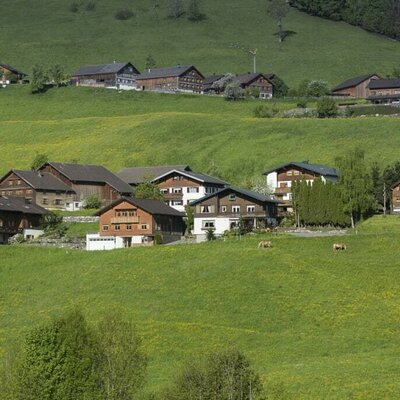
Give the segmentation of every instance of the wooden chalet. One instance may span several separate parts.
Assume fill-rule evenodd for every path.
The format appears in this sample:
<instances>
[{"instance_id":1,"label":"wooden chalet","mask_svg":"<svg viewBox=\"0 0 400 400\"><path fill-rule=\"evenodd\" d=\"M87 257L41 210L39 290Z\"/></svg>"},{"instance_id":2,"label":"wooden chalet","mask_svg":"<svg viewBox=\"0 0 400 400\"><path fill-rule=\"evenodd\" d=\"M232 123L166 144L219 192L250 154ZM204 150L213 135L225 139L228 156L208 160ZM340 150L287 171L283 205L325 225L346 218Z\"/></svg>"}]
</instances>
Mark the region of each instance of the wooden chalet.
<instances>
[{"instance_id":1,"label":"wooden chalet","mask_svg":"<svg viewBox=\"0 0 400 400\"><path fill-rule=\"evenodd\" d=\"M79 204L77 208L82 207L89 196L95 196L100 200L103 205L107 205L123 196L128 196L132 194L132 189L129 185L103 166L61 163L55 162L48 162L41 167L40 171L49 173L53 175L70 187L76 193L74 199L75 203Z\"/></svg>"},{"instance_id":2,"label":"wooden chalet","mask_svg":"<svg viewBox=\"0 0 400 400\"><path fill-rule=\"evenodd\" d=\"M4 177L0 179L0 195L5 196L12 196L25 198L28 203L35 203L47 209L71 209L71 204L76 194L74 190L69 186L53 175L47 172L35 171L11 170Z\"/></svg>"},{"instance_id":3,"label":"wooden chalet","mask_svg":"<svg viewBox=\"0 0 400 400\"><path fill-rule=\"evenodd\" d=\"M227 76L223 74L221 75L213 75L205 78L203 82L203 88L202 90L204 94L220 94L221 90L213 86L224 79Z\"/></svg>"},{"instance_id":4,"label":"wooden chalet","mask_svg":"<svg viewBox=\"0 0 400 400\"><path fill-rule=\"evenodd\" d=\"M26 239L34 236L40 231L41 219L47 212L45 209L35 204L29 203L23 197L0 196L0 244L8 243L8 240L13 236L17 234L23 234Z\"/></svg>"},{"instance_id":5,"label":"wooden chalet","mask_svg":"<svg viewBox=\"0 0 400 400\"><path fill-rule=\"evenodd\" d=\"M119 171L116 175L121 179L133 187L138 185L147 181L151 181L157 177L165 174L171 171L177 170L188 171L192 171L188 165L172 165L170 166L162 166L140 167L135 167L125 168Z\"/></svg>"},{"instance_id":6,"label":"wooden chalet","mask_svg":"<svg viewBox=\"0 0 400 400\"><path fill-rule=\"evenodd\" d=\"M265 228L269 226L275 226L277 223L279 202L268 196L245 189L234 187L227 187L191 203L194 210L194 228L193 233L200 239L204 237L207 230L212 230L216 236L222 235L225 231L237 228L241 218L244 222L245 226L249 231L256 228Z\"/></svg>"},{"instance_id":7,"label":"wooden chalet","mask_svg":"<svg viewBox=\"0 0 400 400\"><path fill-rule=\"evenodd\" d=\"M0 82L10 81L12 83L20 82L22 83L27 82L27 74L9 65L2 63L0 63Z\"/></svg>"},{"instance_id":8,"label":"wooden chalet","mask_svg":"<svg viewBox=\"0 0 400 400\"><path fill-rule=\"evenodd\" d=\"M136 89L136 77L141 73L129 62L114 62L110 64L91 65L82 67L72 74L71 81L75 86L85 86L98 87L113 88L127 90L131 90Z\"/></svg>"},{"instance_id":9,"label":"wooden chalet","mask_svg":"<svg viewBox=\"0 0 400 400\"><path fill-rule=\"evenodd\" d=\"M368 100L375 104L381 104L400 103L400 79L380 79L371 81L368 86L369 92Z\"/></svg>"},{"instance_id":10,"label":"wooden chalet","mask_svg":"<svg viewBox=\"0 0 400 400\"><path fill-rule=\"evenodd\" d=\"M154 243L156 235L165 243L180 240L184 233L184 225L183 220L184 214L179 212L160 201L147 199L139 199L132 197L126 197L118 200L97 212L97 214L100 218L99 223L100 230L98 234L87 235L87 250L103 250L125 247L131 247L139 245Z\"/></svg>"},{"instance_id":11,"label":"wooden chalet","mask_svg":"<svg viewBox=\"0 0 400 400\"><path fill-rule=\"evenodd\" d=\"M201 93L202 91L204 77L198 69L192 65L186 66L177 65L179 66L158 68L150 69L144 72L137 77L137 83L138 89L145 90L150 90L164 92L178 92Z\"/></svg>"},{"instance_id":12,"label":"wooden chalet","mask_svg":"<svg viewBox=\"0 0 400 400\"><path fill-rule=\"evenodd\" d=\"M166 204L180 211L184 212L186 207L193 201L218 191L222 188L228 186L228 183L220 179L207 175L186 170L172 170L154 178L153 182L159 186L161 194L163 195Z\"/></svg>"},{"instance_id":13,"label":"wooden chalet","mask_svg":"<svg viewBox=\"0 0 400 400\"><path fill-rule=\"evenodd\" d=\"M321 178L323 182L336 182L338 179L338 173L336 169L328 166L316 164L312 164L307 161L301 162L290 162L271 169L263 173L266 177L268 186L274 191L275 198L280 201L280 215L286 212L292 212L292 187L293 181L300 180L304 180L311 183L317 178Z\"/></svg>"},{"instance_id":14,"label":"wooden chalet","mask_svg":"<svg viewBox=\"0 0 400 400\"><path fill-rule=\"evenodd\" d=\"M247 73L249 74L238 75L233 79L238 83L243 90L258 89L260 93L259 97L263 99L272 98L273 96L273 85L272 78L273 74L251 73Z\"/></svg>"},{"instance_id":15,"label":"wooden chalet","mask_svg":"<svg viewBox=\"0 0 400 400\"><path fill-rule=\"evenodd\" d=\"M343 82L332 89L332 95L337 96L357 98L367 98L369 95L369 91L368 86L371 81L381 79L378 74L372 73L373 74L368 74L349 79Z\"/></svg>"}]
</instances>

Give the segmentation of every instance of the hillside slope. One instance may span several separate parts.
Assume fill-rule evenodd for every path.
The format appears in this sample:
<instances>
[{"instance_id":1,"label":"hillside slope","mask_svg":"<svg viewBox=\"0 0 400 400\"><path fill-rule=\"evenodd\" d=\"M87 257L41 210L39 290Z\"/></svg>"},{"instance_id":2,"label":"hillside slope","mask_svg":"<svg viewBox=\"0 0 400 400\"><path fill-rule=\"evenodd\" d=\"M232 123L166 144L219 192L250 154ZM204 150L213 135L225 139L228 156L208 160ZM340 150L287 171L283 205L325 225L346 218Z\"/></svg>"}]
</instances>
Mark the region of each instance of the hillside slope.
<instances>
[{"instance_id":1,"label":"hillside slope","mask_svg":"<svg viewBox=\"0 0 400 400\"><path fill-rule=\"evenodd\" d=\"M214 173L236 184L241 184L248 178L258 176L267 169L290 160L308 160L321 163L333 164L337 156L356 146L365 149L368 161L376 161L383 166L399 159L400 138L398 134L398 119L378 117L325 120L313 119L255 119L252 112L259 102L249 101L230 103L221 98L180 95L162 95L150 93L131 93L83 88L53 89L43 95L30 95L27 87L15 87L0 91L0 143L2 151L0 162L0 175L11 168L28 168L36 153L46 153L54 161L90 163L100 163L115 171L123 167L164 164L188 164L197 170L207 172L214 166ZM276 107L285 108L295 107L294 103L277 103Z\"/></svg>"},{"instance_id":2,"label":"hillside slope","mask_svg":"<svg viewBox=\"0 0 400 400\"><path fill-rule=\"evenodd\" d=\"M273 387L282 386L284 395L278 399L394 399L400 397L399 375L400 371L399 348L400 271L398 267L398 235L400 231L400 218L373 219L358 235L341 238L348 246L348 252L332 253L333 238L295 238L272 235L273 249L257 250L258 237L205 244L133 249L110 252L89 252L0 246L0 360L6 347L16 340L21 333L52 316L59 315L73 305L81 307L91 320L97 320L108 310L117 309L128 318L134 320L144 337L144 344L150 360L148 388L157 390L168 382L182 361L191 355L226 346L235 346L248 354L269 390ZM374 232L377 227L382 232L378 237Z\"/></svg>"},{"instance_id":3,"label":"hillside slope","mask_svg":"<svg viewBox=\"0 0 400 400\"><path fill-rule=\"evenodd\" d=\"M147 0L94 0L97 8L93 11L84 11L89 0L74 2L82 5L76 14L68 10L74 1L46 0L36 2L33 8L31 0L17 0L7 3L0 14L0 57L3 61L30 72L33 64L50 65L56 63L64 64L70 72L80 65L109 62L116 60L130 60L140 69L144 69L146 56L151 53L159 66L174 64L195 64L206 74L225 72L246 72L252 68L252 61L248 55L230 47L232 43L239 43L243 46L258 49L258 70L266 72L272 71L282 76L291 86L306 78L324 78L333 85L349 77L374 71L384 74L390 73L398 63L399 43L364 31L341 22L334 22L308 16L293 9L284 21L284 27L297 33L280 46L273 34L276 30L276 22L265 15L265 0L202 0L202 7L208 18L201 23L192 23L184 17L177 21L166 19L168 0L153 1ZM127 21L120 21L114 18L116 11L130 7L135 13L135 17ZM154 4L159 4L156 18Z\"/></svg>"}]
</instances>

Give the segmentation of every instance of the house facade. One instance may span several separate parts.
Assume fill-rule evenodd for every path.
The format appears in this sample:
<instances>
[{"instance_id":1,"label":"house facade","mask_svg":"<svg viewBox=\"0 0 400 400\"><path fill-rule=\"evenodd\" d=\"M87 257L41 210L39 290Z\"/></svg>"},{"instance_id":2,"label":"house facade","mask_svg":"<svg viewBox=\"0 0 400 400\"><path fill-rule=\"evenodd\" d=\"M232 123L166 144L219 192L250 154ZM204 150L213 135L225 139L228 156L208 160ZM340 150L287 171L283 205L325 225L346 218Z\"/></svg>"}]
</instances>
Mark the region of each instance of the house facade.
<instances>
[{"instance_id":1,"label":"house facade","mask_svg":"<svg viewBox=\"0 0 400 400\"><path fill-rule=\"evenodd\" d=\"M209 195L191 203L194 211L194 227L193 232L200 241L205 238L207 230L212 230L216 236L223 235L225 231L237 228L241 218L248 230L276 225L278 220L278 202L270 197L244 189L233 187L227 187L215 193Z\"/></svg>"},{"instance_id":2,"label":"house facade","mask_svg":"<svg viewBox=\"0 0 400 400\"><path fill-rule=\"evenodd\" d=\"M10 170L4 177L0 179L0 196L7 196L22 197L29 203L34 203L41 206L46 209L53 210L73 210L73 202L76 194L73 189L51 174L46 172L36 171Z\"/></svg>"},{"instance_id":3,"label":"house facade","mask_svg":"<svg viewBox=\"0 0 400 400\"><path fill-rule=\"evenodd\" d=\"M280 201L280 213L291 212L293 211L292 202L292 186L294 181L301 180L311 183L317 178L321 178L323 182L330 181L335 183L338 179L338 174L335 168L317 164L311 164L306 161L301 162L290 162L267 171L263 173L266 177L268 187L272 190L276 199Z\"/></svg>"},{"instance_id":4,"label":"house facade","mask_svg":"<svg viewBox=\"0 0 400 400\"><path fill-rule=\"evenodd\" d=\"M130 198L122 198L102 209L96 214L100 217L99 222L99 233L87 235L87 250L111 250L111 249L132 247L149 244L154 244L157 235L163 243L180 240L184 233L183 214L157 200L142 199Z\"/></svg>"},{"instance_id":5,"label":"house facade","mask_svg":"<svg viewBox=\"0 0 400 400\"><path fill-rule=\"evenodd\" d=\"M336 86L332 91L333 96L349 97L356 98L367 98L369 95L369 91L368 86L372 80L377 80L382 78L378 74L372 73L373 74L368 74L349 79Z\"/></svg>"},{"instance_id":6,"label":"house facade","mask_svg":"<svg viewBox=\"0 0 400 400\"><path fill-rule=\"evenodd\" d=\"M396 182L392 187L392 211L395 213L400 213L400 182Z\"/></svg>"},{"instance_id":7,"label":"house facade","mask_svg":"<svg viewBox=\"0 0 400 400\"><path fill-rule=\"evenodd\" d=\"M71 79L72 84L79 86L101 87L125 90L133 90L137 89L136 82L136 77L141 73L129 62L112 62L114 63L86 66L82 67L72 74Z\"/></svg>"},{"instance_id":8,"label":"house facade","mask_svg":"<svg viewBox=\"0 0 400 400\"><path fill-rule=\"evenodd\" d=\"M179 66L150 69L144 72L137 77L137 85L139 90L145 90L165 92L177 92L198 93L202 93L204 76L201 73L194 65L184 66Z\"/></svg>"},{"instance_id":9,"label":"house facade","mask_svg":"<svg viewBox=\"0 0 400 400\"><path fill-rule=\"evenodd\" d=\"M4 85L7 81L9 83L24 82L26 81L27 74L24 73L9 65L2 63L0 63L0 83L4 83Z\"/></svg>"},{"instance_id":10,"label":"house facade","mask_svg":"<svg viewBox=\"0 0 400 400\"><path fill-rule=\"evenodd\" d=\"M267 74L257 73L239 75L234 78L239 84L243 90L257 89L260 93L259 97L263 99L273 98L273 82L268 78Z\"/></svg>"},{"instance_id":11,"label":"house facade","mask_svg":"<svg viewBox=\"0 0 400 400\"><path fill-rule=\"evenodd\" d=\"M41 167L40 171L52 174L72 189L75 193L73 198L74 202L74 209L79 209L85 205L85 200L91 196L97 197L103 205L107 205L124 196L128 196L132 194L132 189L127 183L123 181L110 171L102 166L94 165L73 164L53 162L48 162Z\"/></svg>"},{"instance_id":12,"label":"house facade","mask_svg":"<svg viewBox=\"0 0 400 400\"><path fill-rule=\"evenodd\" d=\"M185 207L189 205L193 201L200 199L207 195L212 194L227 186L228 183L219 179L204 174L196 173L191 171L173 170L155 178L153 182L158 185L167 205L181 212L185 212Z\"/></svg>"},{"instance_id":13,"label":"house facade","mask_svg":"<svg viewBox=\"0 0 400 400\"><path fill-rule=\"evenodd\" d=\"M11 237L17 234L23 234L25 239L27 239L38 236L44 232L40 229L41 219L47 212L45 209L35 204L29 203L22 197L4 196L0 196L0 244L6 244Z\"/></svg>"},{"instance_id":14,"label":"house facade","mask_svg":"<svg viewBox=\"0 0 400 400\"><path fill-rule=\"evenodd\" d=\"M380 79L371 81L368 86L369 92L368 100L375 104L386 104L395 103L399 104L400 100L400 79Z\"/></svg>"}]
</instances>

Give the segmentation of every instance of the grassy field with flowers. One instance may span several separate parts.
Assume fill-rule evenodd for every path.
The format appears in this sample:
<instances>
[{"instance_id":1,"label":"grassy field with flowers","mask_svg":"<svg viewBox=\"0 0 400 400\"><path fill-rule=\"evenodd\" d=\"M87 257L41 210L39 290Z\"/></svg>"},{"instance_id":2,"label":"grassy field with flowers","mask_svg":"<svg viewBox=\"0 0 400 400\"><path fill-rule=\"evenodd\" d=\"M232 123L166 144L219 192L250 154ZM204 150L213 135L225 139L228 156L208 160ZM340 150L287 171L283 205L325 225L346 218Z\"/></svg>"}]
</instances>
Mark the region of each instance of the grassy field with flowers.
<instances>
[{"instance_id":1,"label":"grassy field with flowers","mask_svg":"<svg viewBox=\"0 0 400 400\"><path fill-rule=\"evenodd\" d=\"M243 185L251 178L260 177L263 171L285 162L308 160L329 165L335 165L335 157L354 147L364 148L368 163L377 162L383 167L398 160L398 151L400 140L398 133L398 118L378 117L339 118L335 119L254 118L254 109L261 104L284 110L297 107L295 101L266 102L251 100L229 103L222 98L188 95L175 95L148 93L121 93L111 90L95 90L88 88L67 88L53 89L42 95L30 95L28 87L12 87L0 91L0 142L2 153L0 161L0 175L12 168L27 169L37 153L46 153L53 161L103 164L114 172L124 167L154 165L188 164L195 170L219 176L234 184Z\"/></svg>"},{"instance_id":2,"label":"grassy field with flowers","mask_svg":"<svg viewBox=\"0 0 400 400\"><path fill-rule=\"evenodd\" d=\"M257 242L265 236L247 237L201 244L146 248L92 253L76 250L0 246L0 357L29 328L74 306L79 306L93 322L108 310L117 310L136 323L142 335L149 360L148 391L156 391L163 387L185 359L193 354L227 346L234 346L244 351L254 364L269 391L281 392L284 399L390 399L400 398L400 320L400 277L398 236L400 232L400 217L374 217L359 227L357 232L342 238L297 238L284 235L269 236L273 249L263 250L257 248ZM332 245L335 241L345 242L349 249L345 252L333 253Z\"/></svg>"}]
</instances>

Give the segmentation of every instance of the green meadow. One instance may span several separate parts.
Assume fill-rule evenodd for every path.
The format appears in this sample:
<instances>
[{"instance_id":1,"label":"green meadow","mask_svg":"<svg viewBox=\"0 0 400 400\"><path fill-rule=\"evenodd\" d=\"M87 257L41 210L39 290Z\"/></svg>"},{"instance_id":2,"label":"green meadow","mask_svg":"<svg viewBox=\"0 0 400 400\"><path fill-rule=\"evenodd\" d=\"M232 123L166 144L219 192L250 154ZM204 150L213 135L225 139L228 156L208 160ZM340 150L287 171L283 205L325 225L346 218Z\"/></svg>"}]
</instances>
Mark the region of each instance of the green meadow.
<instances>
[{"instance_id":1,"label":"green meadow","mask_svg":"<svg viewBox=\"0 0 400 400\"><path fill-rule=\"evenodd\" d=\"M277 31L276 22L266 15L264 0L202 0L202 8L208 19L198 23L192 23L184 16L178 20L166 19L168 0L93 0L97 8L93 11L84 10L88 0L75 1L45 0L35 2L34 7L31 0L14 0L3 7L0 16L0 60L30 73L34 64L41 64L47 67L56 63L63 64L70 73L82 65L112 62L113 60L130 61L140 70L144 70L146 57L151 53L158 66L194 64L205 74L230 72L241 73L252 70L252 60L249 55L232 47L234 43L252 49L258 49L257 70L265 72L273 72L279 75L290 85L295 85L304 79L325 79L333 86L350 77L373 72L388 74L398 65L399 43L340 22L335 22L309 16L292 9L284 21L284 29L297 32L280 45L273 33ZM135 17L125 22L115 19L116 11L127 8L135 12ZM79 4L79 10L76 14L69 10L72 3ZM186 8L189 1L183 1Z\"/></svg>"},{"instance_id":2,"label":"green meadow","mask_svg":"<svg viewBox=\"0 0 400 400\"><path fill-rule=\"evenodd\" d=\"M108 310L116 309L136 323L144 339L144 345L149 358L148 390L159 391L176 372L181 362L191 355L229 346L237 347L245 352L261 375L267 390L282 390L286 399L392 399L400 397L400 358L400 281L398 236L400 232L400 217L374 217L359 227L358 233L339 238L297 238L284 235L268 236L274 247L267 250L257 249L257 243L264 235L202 244L145 248L107 252L89 252L57 249L14 247L0 247L0 350L1 354L30 328L74 306L79 306L93 322ZM332 253L332 242L345 242L349 249L345 252Z\"/></svg>"},{"instance_id":3,"label":"green meadow","mask_svg":"<svg viewBox=\"0 0 400 400\"><path fill-rule=\"evenodd\" d=\"M115 172L124 167L167 164L189 164L193 169L218 175L235 184L243 184L249 178L257 176L268 169L291 160L323 163L334 165L335 157L354 147L362 147L365 151L368 162L376 161L383 166L398 160L398 149L400 145L399 122L397 118L379 117L340 118L327 120L315 119L258 119L253 116L255 107L262 102L253 100L237 102L227 102L223 98L189 95L173 95L137 92L119 92L111 90L84 88L68 88L52 89L41 95L30 95L28 87L15 86L0 91L0 142L2 153L0 161L0 175L12 168L29 168L32 160L37 153L45 153L54 161L102 164ZM289 109L297 106L294 102L285 101L270 104L280 109Z\"/></svg>"}]
</instances>

